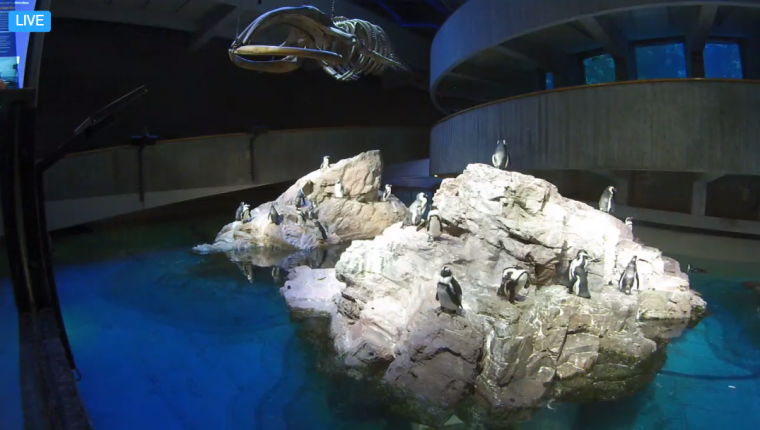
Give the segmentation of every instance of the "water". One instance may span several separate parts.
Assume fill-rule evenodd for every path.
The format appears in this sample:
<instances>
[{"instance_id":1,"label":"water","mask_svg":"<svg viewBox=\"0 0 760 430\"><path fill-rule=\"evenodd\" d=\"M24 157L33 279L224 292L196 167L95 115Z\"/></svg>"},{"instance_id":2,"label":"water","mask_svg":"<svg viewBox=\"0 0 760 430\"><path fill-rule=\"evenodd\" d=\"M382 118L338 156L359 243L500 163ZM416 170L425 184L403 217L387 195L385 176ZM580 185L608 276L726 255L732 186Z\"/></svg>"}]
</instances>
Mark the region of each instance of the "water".
<instances>
[{"instance_id":1,"label":"water","mask_svg":"<svg viewBox=\"0 0 760 430\"><path fill-rule=\"evenodd\" d=\"M190 246L212 239L224 218L176 224L154 224L56 240L56 273L62 309L77 364L83 377L79 388L96 429L334 429L409 429L412 425L397 418L367 396L363 387L320 372L320 353L303 332L304 323L292 321L269 268L255 269L252 283L225 255L198 256L189 252ZM706 299L713 314L669 345L667 364L652 384L633 398L599 404L580 405L555 403L534 415L533 420L520 426L524 429L616 430L621 429L752 429L760 427L760 317L760 294L741 287L740 280L760 278L754 268L732 266L728 274L692 276L693 285ZM22 429L18 382L17 319L7 279L0 288L0 429Z\"/></svg>"}]
</instances>

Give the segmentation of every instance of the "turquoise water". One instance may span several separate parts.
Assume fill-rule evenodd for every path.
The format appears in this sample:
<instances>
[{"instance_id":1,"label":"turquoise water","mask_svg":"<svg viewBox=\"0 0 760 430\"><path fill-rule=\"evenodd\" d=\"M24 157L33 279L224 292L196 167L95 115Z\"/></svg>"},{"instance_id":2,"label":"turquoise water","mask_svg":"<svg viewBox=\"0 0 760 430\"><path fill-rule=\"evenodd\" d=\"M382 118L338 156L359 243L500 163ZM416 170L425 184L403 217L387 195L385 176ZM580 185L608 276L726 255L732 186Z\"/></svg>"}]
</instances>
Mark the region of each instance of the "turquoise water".
<instances>
[{"instance_id":1,"label":"turquoise water","mask_svg":"<svg viewBox=\"0 0 760 430\"><path fill-rule=\"evenodd\" d=\"M189 252L190 246L212 239L224 219L212 219L184 224L159 224L56 239L56 274L63 313L82 380L79 387L95 429L318 429L403 429L412 427L368 399L361 387L320 373L318 350L305 338L301 323L292 321L268 268L255 269L253 283L224 255L199 256ZM740 276L693 275L692 282L708 302L713 314L669 345L667 364L650 386L633 398L601 404L578 405L554 403L534 415L534 420L520 426L525 429L760 429L760 294L742 287ZM17 326L11 291L6 279L0 287L0 429L22 429L18 382ZM746 279L760 278L760 274L744 267Z\"/></svg>"}]
</instances>

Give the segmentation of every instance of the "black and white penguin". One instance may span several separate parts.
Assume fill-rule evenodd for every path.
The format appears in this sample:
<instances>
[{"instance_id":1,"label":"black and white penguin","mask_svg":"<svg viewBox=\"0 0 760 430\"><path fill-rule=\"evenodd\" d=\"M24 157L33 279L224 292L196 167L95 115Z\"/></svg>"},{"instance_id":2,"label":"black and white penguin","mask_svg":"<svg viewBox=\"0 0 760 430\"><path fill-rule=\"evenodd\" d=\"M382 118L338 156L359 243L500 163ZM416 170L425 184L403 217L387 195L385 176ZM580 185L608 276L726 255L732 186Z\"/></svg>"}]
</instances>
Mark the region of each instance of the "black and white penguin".
<instances>
[{"instance_id":1,"label":"black and white penguin","mask_svg":"<svg viewBox=\"0 0 760 430\"><path fill-rule=\"evenodd\" d=\"M455 313L462 307L462 291L460 286L456 279L453 276L450 269L445 265L441 270L437 285L436 300L441 304L440 308L436 310L437 315L442 312Z\"/></svg>"},{"instance_id":2,"label":"black and white penguin","mask_svg":"<svg viewBox=\"0 0 760 430\"><path fill-rule=\"evenodd\" d=\"M312 202L311 202L307 210L307 218L310 220L314 220L318 219L318 215L317 211L318 207L316 203Z\"/></svg>"},{"instance_id":3,"label":"black and white penguin","mask_svg":"<svg viewBox=\"0 0 760 430\"><path fill-rule=\"evenodd\" d=\"M239 206L236 211L235 218L236 221L242 221L242 216L244 209L246 205L244 202L241 202Z\"/></svg>"},{"instance_id":4,"label":"black and white penguin","mask_svg":"<svg viewBox=\"0 0 760 430\"><path fill-rule=\"evenodd\" d=\"M507 149L506 142L505 140L497 141L496 147L493 155L492 156L492 165L497 168L501 170L506 170L509 164L510 158Z\"/></svg>"},{"instance_id":5,"label":"black and white penguin","mask_svg":"<svg viewBox=\"0 0 760 430\"><path fill-rule=\"evenodd\" d=\"M320 167L321 170L324 171L328 169L330 164L329 161L329 156L324 156L323 159L323 161Z\"/></svg>"},{"instance_id":6,"label":"black and white penguin","mask_svg":"<svg viewBox=\"0 0 760 430\"><path fill-rule=\"evenodd\" d=\"M615 205L614 200L614 194L616 190L614 186L611 186L606 188L601 197L599 201L599 210L609 214L613 213Z\"/></svg>"},{"instance_id":7,"label":"black and white penguin","mask_svg":"<svg viewBox=\"0 0 760 430\"><path fill-rule=\"evenodd\" d=\"M279 224L279 214L274 205L273 203L270 207L268 216L270 223L277 225Z\"/></svg>"},{"instance_id":8,"label":"black and white penguin","mask_svg":"<svg viewBox=\"0 0 760 430\"><path fill-rule=\"evenodd\" d=\"M587 269L586 265L580 264L574 268L572 279L571 277L570 292L571 292L579 297L590 299L591 297L588 288Z\"/></svg>"},{"instance_id":9,"label":"black and white penguin","mask_svg":"<svg viewBox=\"0 0 760 430\"><path fill-rule=\"evenodd\" d=\"M304 192L302 188L299 188L295 200L295 204L296 208L300 208L304 206L306 202L306 198Z\"/></svg>"},{"instance_id":10,"label":"black and white penguin","mask_svg":"<svg viewBox=\"0 0 760 430\"><path fill-rule=\"evenodd\" d=\"M391 184L386 184L385 187L384 191L382 195L381 200L383 202L387 202L389 199L391 195Z\"/></svg>"},{"instance_id":11,"label":"black and white penguin","mask_svg":"<svg viewBox=\"0 0 760 430\"><path fill-rule=\"evenodd\" d=\"M340 199L344 198L344 189L342 185L341 179L337 179L337 180L334 186L334 197Z\"/></svg>"},{"instance_id":12,"label":"black and white penguin","mask_svg":"<svg viewBox=\"0 0 760 430\"><path fill-rule=\"evenodd\" d=\"M502 296L507 296L509 301L514 304L517 301L524 301L525 297L517 293L517 291L521 291L526 288L530 287L530 279L528 273L519 266L505 268L502 273L501 283L497 291L497 295Z\"/></svg>"},{"instance_id":13,"label":"black and white penguin","mask_svg":"<svg viewBox=\"0 0 760 430\"><path fill-rule=\"evenodd\" d=\"M327 240L327 233L325 229L321 223L317 220L314 220L314 222L319 231L321 236L321 240L323 241Z\"/></svg>"},{"instance_id":14,"label":"black and white penguin","mask_svg":"<svg viewBox=\"0 0 760 430\"><path fill-rule=\"evenodd\" d=\"M582 249L578 251L576 256L570 263L567 274L567 284L568 288L572 288L575 282L575 275L577 267L583 267L584 272L587 272L590 258L589 254L584 250Z\"/></svg>"},{"instance_id":15,"label":"black and white penguin","mask_svg":"<svg viewBox=\"0 0 760 430\"><path fill-rule=\"evenodd\" d=\"M428 201L427 195L421 192L417 196L415 200L409 207L403 225L406 226L412 225L417 226L422 222L424 213L427 209Z\"/></svg>"},{"instance_id":16,"label":"black and white penguin","mask_svg":"<svg viewBox=\"0 0 760 430\"><path fill-rule=\"evenodd\" d=\"M252 216L250 210L250 205L246 204L244 204L243 209L241 216L241 221L245 223L249 222L252 220Z\"/></svg>"},{"instance_id":17,"label":"black and white penguin","mask_svg":"<svg viewBox=\"0 0 760 430\"><path fill-rule=\"evenodd\" d=\"M305 224L307 220L307 213L304 209L300 208L296 208L296 213L298 217L298 223L301 225L305 225Z\"/></svg>"},{"instance_id":18,"label":"black and white penguin","mask_svg":"<svg viewBox=\"0 0 760 430\"><path fill-rule=\"evenodd\" d=\"M625 225L632 229L633 225L633 218L631 217L627 217L625 220Z\"/></svg>"},{"instance_id":19,"label":"black and white penguin","mask_svg":"<svg viewBox=\"0 0 760 430\"><path fill-rule=\"evenodd\" d=\"M275 285L280 285L284 279L283 278L280 267L276 266L275 265L272 269L272 273L271 274Z\"/></svg>"},{"instance_id":20,"label":"black and white penguin","mask_svg":"<svg viewBox=\"0 0 760 430\"><path fill-rule=\"evenodd\" d=\"M621 275L619 282L620 291L624 292L625 294L630 295L635 282L636 289L638 290L640 285L639 280L637 269L637 256L634 255L626 267L624 271Z\"/></svg>"},{"instance_id":21,"label":"black and white penguin","mask_svg":"<svg viewBox=\"0 0 760 430\"><path fill-rule=\"evenodd\" d=\"M426 221L420 224L417 228L418 232L423 226L423 225L427 227L428 237L428 242L432 243L432 242L440 237L443 233L443 223L445 222L438 211L438 209L433 208L428 213L428 217Z\"/></svg>"}]
</instances>

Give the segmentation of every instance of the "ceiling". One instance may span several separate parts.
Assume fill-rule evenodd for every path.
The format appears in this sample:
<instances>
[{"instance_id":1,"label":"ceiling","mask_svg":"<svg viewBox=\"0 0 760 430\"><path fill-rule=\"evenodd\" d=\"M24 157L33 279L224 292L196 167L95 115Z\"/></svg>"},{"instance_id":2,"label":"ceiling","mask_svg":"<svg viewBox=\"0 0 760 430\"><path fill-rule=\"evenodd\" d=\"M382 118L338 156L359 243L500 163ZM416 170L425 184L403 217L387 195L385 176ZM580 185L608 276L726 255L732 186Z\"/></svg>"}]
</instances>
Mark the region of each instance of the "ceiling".
<instances>
[{"instance_id":1,"label":"ceiling","mask_svg":"<svg viewBox=\"0 0 760 430\"><path fill-rule=\"evenodd\" d=\"M350 2L393 20L397 24L415 33L432 40L437 31L448 17L452 13L468 0L417 0L413 1L407 0L349 0Z\"/></svg>"}]
</instances>

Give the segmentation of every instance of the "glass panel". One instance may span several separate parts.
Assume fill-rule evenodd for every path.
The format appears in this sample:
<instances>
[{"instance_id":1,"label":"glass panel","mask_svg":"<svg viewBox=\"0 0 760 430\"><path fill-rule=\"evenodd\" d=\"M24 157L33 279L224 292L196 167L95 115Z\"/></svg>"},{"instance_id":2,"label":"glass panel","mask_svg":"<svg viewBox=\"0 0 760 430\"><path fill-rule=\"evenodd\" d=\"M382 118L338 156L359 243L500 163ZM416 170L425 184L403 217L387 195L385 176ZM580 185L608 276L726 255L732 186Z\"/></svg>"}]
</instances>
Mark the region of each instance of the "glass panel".
<instances>
[{"instance_id":1,"label":"glass panel","mask_svg":"<svg viewBox=\"0 0 760 430\"><path fill-rule=\"evenodd\" d=\"M708 43L705 48L703 58L704 56L705 77L710 78L727 78L740 79L743 77L740 50L738 44L734 43Z\"/></svg>"},{"instance_id":2,"label":"glass panel","mask_svg":"<svg viewBox=\"0 0 760 430\"><path fill-rule=\"evenodd\" d=\"M636 47L635 51L637 66L637 78L641 80L652 79L682 78L686 77L686 66L683 43L674 43L672 44L662 44Z\"/></svg>"},{"instance_id":3,"label":"glass panel","mask_svg":"<svg viewBox=\"0 0 760 430\"><path fill-rule=\"evenodd\" d=\"M604 54L584 59L584 64L586 83L589 84L595 84L613 82L615 81L615 66L613 58L608 54Z\"/></svg>"},{"instance_id":4,"label":"glass panel","mask_svg":"<svg viewBox=\"0 0 760 430\"><path fill-rule=\"evenodd\" d=\"M553 78L553 74L551 72L547 72L546 75L546 89L549 90L554 88Z\"/></svg>"}]
</instances>

